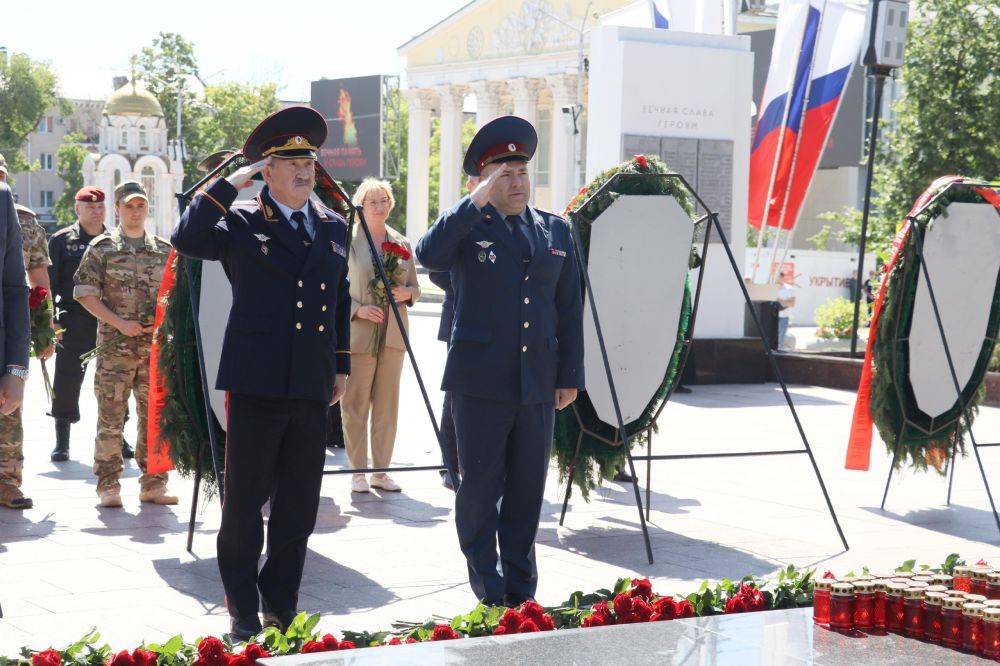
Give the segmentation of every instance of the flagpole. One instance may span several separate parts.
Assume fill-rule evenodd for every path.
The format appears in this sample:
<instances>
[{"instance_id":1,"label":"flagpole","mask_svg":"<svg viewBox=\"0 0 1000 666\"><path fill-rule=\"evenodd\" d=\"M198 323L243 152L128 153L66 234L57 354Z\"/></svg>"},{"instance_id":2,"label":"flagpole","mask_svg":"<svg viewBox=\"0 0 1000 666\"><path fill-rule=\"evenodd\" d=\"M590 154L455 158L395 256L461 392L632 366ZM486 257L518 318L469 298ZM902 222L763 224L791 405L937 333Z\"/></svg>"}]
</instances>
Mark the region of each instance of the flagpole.
<instances>
[{"instance_id":1,"label":"flagpole","mask_svg":"<svg viewBox=\"0 0 1000 666\"><path fill-rule=\"evenodd\" d=\"M805 118L809 105L813 73L824 22L827 4L827 0L823 0L819 22L813 47L813 52L808 69L806 86L795 145L789 170L789 174L782 202L782 206L777 227L779 231L771 254L771 258L768 283L773 283L775 275L775 259L778 251L780 235L784 227L784 222L788 207L788 197L794 181L796 164L803 134ZM786 256L787 254L787 244L790 244L797 219L794 219L786 237Z\"/></svg>"},{"instance_id":2,"label":"flagpole","mask_svg":"<svg viewBox=\"0 0 1000 666\"><path fill-rule=\"evenodd\" d=\"M777 173L779 160L784 141L785 129L790 108L793 87L797 68L792 66L786 88L786 102L784 106L778 145L775 152L763 215L759 232L758 244L753 267L751 282L756 283L762 240L765 230L768 225L772 196ZM805 31L808 25L808 10L811 5L809 0L805 0L806 12L805 19L802 23L802 28L798 42L800 54ZM759 113L763 114L767 109L758 109ZM760 115L757 122L759 127Z\"/></svg>"}]
</instances>

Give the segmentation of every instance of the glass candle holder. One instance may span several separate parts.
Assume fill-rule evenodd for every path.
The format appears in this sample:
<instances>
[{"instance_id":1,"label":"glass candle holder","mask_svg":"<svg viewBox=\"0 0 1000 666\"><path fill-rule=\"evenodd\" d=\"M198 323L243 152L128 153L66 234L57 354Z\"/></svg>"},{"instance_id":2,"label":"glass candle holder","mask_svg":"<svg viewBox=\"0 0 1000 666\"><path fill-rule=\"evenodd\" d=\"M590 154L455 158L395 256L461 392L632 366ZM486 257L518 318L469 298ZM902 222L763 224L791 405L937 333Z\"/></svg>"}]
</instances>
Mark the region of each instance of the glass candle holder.
<instances>
[{"instance_id":1,"label":"glass candle holder","mask_svg":"<svg viewBox=\"0 0 1000 666\"><path fill-rule=\"evenodd\" d=\"M916 574L911 579L912 581L923 582L930 584L934 583L933 582L933 576L928 574Z\"/></svg>"},{"instance_id":2,"label":"glass candle holder","mask_svg":"<svg viewBox=\"0 0 1000 666\"><path fill-rule=\"evenodd\" d=\"M981 595L970 593L966 593L965 598L966 602L983 604L985 607L985 604L988 600L985 595Z\"/></svg>"},{"instance_id":3,"label":"glass candle holder","mask_svg":"<svg viewBox=\"0 0 1000 666\"><path fill-rule=\"evenodd\" d=\"M951 575L940 573L942 574L932 574L932 584L943 585L950 590L953 586L953 578Z\"/></svg>"},{"instance_id":4,"label":"glass candle holder","mask_svg":"<svg viewBox=\"0 0 1000 666\"><path fill-rule=\"evenodd\" d=\"M855 595L854 604L854 627L860 630L870 630L874 628L875 624L875 585L874 581L859 581L854 582L854 591Z\"/></svg>"},{"instance_id":5,"label":"glass candle holder","mask_svg":"<svg viewBox=\"0 0 1000 666\"><path fill-rule=\"evenodd\" d=\"M988 586L988 581L989 573L993 570L987 567L977 566L971 568L971 578L970 593L977 595L987 596Z\"/></svg>"},{"instance_id":6,"label":"glass candle holder","mask_svg":"<svg viewBox=\"0 0 1000 666\"><path fill-rule=\"evenodd\" d=\"M986 596L992 600L1000 600L1000 571L991 571L988 575L988 582Z\"/></svg>"},{"instance_id":7,"label":"glass candle holder","mask_svg":"<svg viewBox=\"0 0 1000 666\"><path fill-rule=\"evenodd\" d=\"M959 591L970 592L972 583L970 567L965 565L955 566L953 573L953 581L952 588Z\"/></svg>"},{"instance_id":8,"label":"glass candle holder","mask_svg":"<svg viewBox=\"0 0 1000 666\"><path fill-rule=\"evenodd\" d=\"M928 640L934 642L939 642L941 638L942 624L942 612L943 604L946 598L946 594L936 591L932 591L924 593L923 623L924 631L924 637Z\"/></svg>"},{"instance_id":9,"label":"glass candle holder","mask_svg":"<svg viewBox=\"0 0 1000 666\"><path fill-rule=\"evenodd\" d=\"M1000 659L1000 608L994 607L986 607L983 612L983 639L981 652L982 656L993 659Z\"/></svg>"},{"instance_id":10,"label":"glass candle holder","mask_svg":"<svg viewBox=\"0 0 1000 666\"><path fill-rule=\"evenodd\" d=\"M838 582L832 586L831 593L830 628L837 631L848 632L854 628L854 586L849 583Z\"/></svg>"},{"instance_id":11,"label":"glass candle holder","mask_svg":"<svg viewBox=\"0 0 1000 666\"><path fill-rule=\"evenodd\" d=\"M886 626L886 618L887 598L886 589L887 581L883 580L876 580L874 583L874 629L885 630Z\"/></svg>"},{"instance_id":12,"label":"glass candle holder","mask_svg":"<svg viewBox=\"0 0 1000 666\"><path fill-rule=\"evenodd\" d=\"M969 652L978 652L981 650L983 641L983 616L985 608L981 603L971 603L967 602L963 608L962 649Z\"/></svg>"},{"instance_id":13,"label":"glass candle holder","mask_svg":"<svg viewBox=\"0 0 1000 666\"><path fill-rule=\"evenodd\" d=\"M942 626L940 640L941 644L950 647L956 647L960 646L962 641L963 621L962 609L965 603L963 599L953 596L947 596L942 604L941 621Z\"/></svg>"},{"instance_id":14,"label":"glass candle holder","mask_svg":"<svg viewBox=\"0 0 1000 666\"><path fill-rule=\"evenodd\" d=\"M923 622L924 594L924 590L919 587L908 587L904 592L904 607L903 632L906 636L915 637L922 637L924 632Z\"/></svg>"},{"instance_id":15,"label":"glass candle holder","mask_svg":"<svg viewBox=\"0 0 1000 666\"><path fill-rule=\"evenodd\" d=\"M982 602L986 608L1000 608L1000 600L987 600L986 602Z\"/></svg>"},{"instance_id":16,"label":"glass candle holder","mask_svg":"<svg viewBox=\"0 0 1000 666\"><path fill-rule=\"evenodd\" d=\"M928 592L936 592L945 593L945 594L949 591L947 587L943 585L937 584L932 584L925 588L924 587L925 594Z\"/></svg>"},{"instance_id":17,"label":"glass candle holder","mask_svg":"<svg viewBox=\"0 0 1000 666\"><path fill-rule=\"evenodd\" d=\"M815 623L824 626L828 626L830 622L830 613L831 589L836 579L817 579L814 583L813 610L813 618Z\"/></svg>"},{"instance_id":18,"label":"glass candle holder","mask_svg":"<svg viewBox=\"0 0 1000 666\"><path fill-rule=\"evenodd\" d=\"M904 592L908 589L906 585L902 583L890 583L886 584L886 613L885 626L886 630L898 633L902 632L904 616Z\"/></svg>"}]
</instances>

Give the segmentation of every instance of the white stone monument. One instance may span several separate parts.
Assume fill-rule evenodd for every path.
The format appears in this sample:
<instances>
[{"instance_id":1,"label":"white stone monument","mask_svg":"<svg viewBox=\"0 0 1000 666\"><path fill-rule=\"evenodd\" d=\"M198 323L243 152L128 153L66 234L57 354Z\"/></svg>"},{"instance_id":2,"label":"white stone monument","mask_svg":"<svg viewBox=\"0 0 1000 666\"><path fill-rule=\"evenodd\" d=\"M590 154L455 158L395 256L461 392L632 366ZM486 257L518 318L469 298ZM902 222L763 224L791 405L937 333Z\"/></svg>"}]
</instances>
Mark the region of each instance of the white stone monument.
<instances>
[{"instance_id":1,"label":"white stone monument","mask_svg":"<svg viewBox=\"0 0 1000 666\"><path fill-rule=\"evenodd\" d=\"M674 171L681 173L719 217L741 271L745 249L752 97L753 61L749 37L681 32L670 30L602 25L591 31L589 79L589 125L587 153L587 180L638 153L660 155ZM744 301L735 274L714 229L694 335L700 338L743 338Z\"/></svg>"}]
</instances>

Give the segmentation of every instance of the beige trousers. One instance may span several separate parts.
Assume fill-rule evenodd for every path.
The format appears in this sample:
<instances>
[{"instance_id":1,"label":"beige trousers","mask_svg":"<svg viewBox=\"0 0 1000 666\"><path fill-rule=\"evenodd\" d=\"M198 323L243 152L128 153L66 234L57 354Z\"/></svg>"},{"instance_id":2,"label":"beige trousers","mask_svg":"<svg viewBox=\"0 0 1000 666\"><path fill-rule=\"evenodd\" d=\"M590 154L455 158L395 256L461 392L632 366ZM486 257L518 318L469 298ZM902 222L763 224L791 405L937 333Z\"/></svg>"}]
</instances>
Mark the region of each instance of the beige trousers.
<instances>
[{"instance_id":1,"label":"beige trousers","mask_svg":"<svg viewBox=\"0 0 1000 666\"><path fill-rule=\"evenodd\" d=\"M405 351L383 347L378 356L373 358L369 353L351 354L351 373L348 381L346 394L342 401L342 413L346 447L351 468L368 468L369 412L371 416L370 434L372 467L381 468L388 467L391 460L396 433L399 401L400 380Z\"/></svg>"}]
</instances>

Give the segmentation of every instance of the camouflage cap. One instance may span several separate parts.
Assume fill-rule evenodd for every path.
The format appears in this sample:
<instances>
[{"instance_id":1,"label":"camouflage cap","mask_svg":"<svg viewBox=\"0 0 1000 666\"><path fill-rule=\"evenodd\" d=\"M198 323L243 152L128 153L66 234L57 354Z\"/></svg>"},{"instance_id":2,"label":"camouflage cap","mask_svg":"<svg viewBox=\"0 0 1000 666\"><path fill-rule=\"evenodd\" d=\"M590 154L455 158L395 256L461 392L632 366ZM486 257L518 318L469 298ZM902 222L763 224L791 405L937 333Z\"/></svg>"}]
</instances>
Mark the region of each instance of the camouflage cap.
<instances>
[{"instance_id":1,"label":"camouflage cap","mask_svg":"<svg viewBox=\"0 0 1000 666\"><path fill-rule=\"evenodd\" d=\"M8 174L7 162L3 154L0 154L0 172L5 173L3 174Z\"/></svg>"},{"instance_id":2,"label":"camouflage cap","mask_svg":"<svg viewBox=\"0 0 1000 666\"><path fill-rule=\"evenodd\" d=\"M115 200L116 204L126 203L131 200L137 197L141 197L148 202L148 197L145 189L140 182L132 180L121 182L115 189Z\"/></svg>"}]
</instances>

